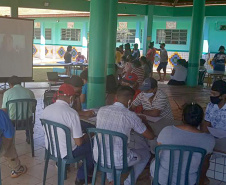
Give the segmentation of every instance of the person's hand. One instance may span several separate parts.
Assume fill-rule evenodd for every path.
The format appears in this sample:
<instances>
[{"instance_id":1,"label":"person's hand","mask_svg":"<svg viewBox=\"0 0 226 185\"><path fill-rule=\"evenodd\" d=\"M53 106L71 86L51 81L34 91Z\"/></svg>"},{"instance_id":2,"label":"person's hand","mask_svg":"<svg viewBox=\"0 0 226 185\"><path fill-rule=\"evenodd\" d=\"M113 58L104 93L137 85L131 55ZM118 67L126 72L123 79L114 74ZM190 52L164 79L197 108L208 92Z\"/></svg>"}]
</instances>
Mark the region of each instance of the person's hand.
<instances>
[{"instance_id":1,"label":"person's hand","mask_svg":"<svg viewBox=\"0 0 226 185\"><path fill-rule=\"evenodd\" d=\"M88 110L90 111L84 111L84 116L89 117L93 117L97 114L92 110Z\"/></svg>"},{"instance_id":2,"label":"person's hand","mask_svg":"<svg viewBox=\"0 0 226 185\"><path fill-rule=\"evenodd\" d=\"M142 122L146 124L147 122L148 124L148 121L145 115L137 115L142 121Z\"/></svg>"}]
</instances>

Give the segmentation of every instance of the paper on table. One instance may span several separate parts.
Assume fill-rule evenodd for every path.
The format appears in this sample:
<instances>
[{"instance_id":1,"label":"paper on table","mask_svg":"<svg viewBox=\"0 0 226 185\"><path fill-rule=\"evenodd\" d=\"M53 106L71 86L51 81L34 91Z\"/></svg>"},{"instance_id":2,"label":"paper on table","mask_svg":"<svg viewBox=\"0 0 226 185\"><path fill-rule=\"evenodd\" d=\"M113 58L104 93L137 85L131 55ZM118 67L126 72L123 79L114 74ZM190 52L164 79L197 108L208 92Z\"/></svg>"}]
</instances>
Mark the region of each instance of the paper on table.
<instances>
[{"instance_id":1,"label":"paper on table","mask_svg":"<svg viewBox=\"0 0 226 185\"><path fill-rule=\"evenodd\" d=\"M213 135L214 137L221 138L226 138L226 131L221 129L211 128L213 127L208 127L208 129L212 136Z\"/></svg>"},{"instance_id":2,"label":"paper on table","mask_svg":"<svg viewBox=\"0 0 226 185\"><path fill-rule=\"evenodd\" d=\"M92 117L87 120L89 121L96 122L97 121L97 117Z\"/></svg>"}]
</instances>

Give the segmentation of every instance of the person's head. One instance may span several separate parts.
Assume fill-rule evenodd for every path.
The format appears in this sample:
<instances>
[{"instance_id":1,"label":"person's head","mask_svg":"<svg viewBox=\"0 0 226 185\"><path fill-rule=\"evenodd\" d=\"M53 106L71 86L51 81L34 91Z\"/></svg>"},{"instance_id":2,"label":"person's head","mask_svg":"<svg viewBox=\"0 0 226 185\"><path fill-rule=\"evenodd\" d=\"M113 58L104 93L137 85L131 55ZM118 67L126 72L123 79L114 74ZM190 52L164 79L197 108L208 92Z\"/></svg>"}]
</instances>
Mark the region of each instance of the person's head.
<instances>
[{"instance_id":1,"label":"person's head","mask_svg":"<svg viewBox=\"0 0 226 185\"><path fill-rule=\"evenodd\" d=\"M141 67L141 63L138 59L134 59L136 60L133 60L133 67L137 68Z\"/></svg>"},{"instance_id":2,"label":"person's head","mask_svg":"<svg viewBox=\"0 0 226 185\"><path fill-rule=\"evenodd\" d=\"M140 57L141 66L142 65L148 64L147 63L147 58L144 56Z\"/></svg>"},{"instance_id":3,"label":"person's head","mask_svg":"<svg viewBox=\"0 0 226 185\"><path fill-rule=\"evenodd\" d=\"M58 91L57 95L59 100L62 100L66 102L72 107L72 106L74 102L76 92L75 91L74 87L72 85L64 83L64 84L61 85Z\"/></svg>"},{"instance_id":4,"label":"person's head","mask_svg":"<svg viewBox=\"0 0 226 185\"><path fill-rule=\"evenodd\" d=\"M80 57L81 56L81 52L78 52L78 56Z\"/></svg>"},{"instance_id":5,"label":"person's head","mask_svg":"<svg viewBox=\"0 0 226 185\"><path fill-rule=\"evenodd\" d=\"M11 35L5 34L7 35L4 35L3 39L3 43L2 44L4 48L6 48L7 51L11 51L13 48L13 37Z\"/></svg>"},{"instance_id":6,"label":"person's head","mask_svg":"<svg viewBox=\"0 0 226 185\"><path fill-rule=\"evenodd\" d=\"M20 85L21 83L21 81L19 77L17 76L12 76L8 79L8 83L11 89L13 87L16 85Z\"/></svg>"},{"instance_id":7,"label":"person's head","mask_svg":"<svg viewBox=\"0 0 226 185\"><path fill-rule=\"evenodd\" d=\"M165 48L165 43L160 43L160 48L163 49Z\"/></svg>"},{"instance_id":8,"label":"person's head","mask_svg":"<svg viewBox=\"0 0 226 185\"><path fill-rule=\"evenodd\" d=\"M82 78L78 77L80 76L74 75L72 77L64 81L66 82L63 83L69 84L73 86L75 91L75 96L77 97L81 95L82 91L82 86L84 85L83 82Z\"/></svg>"},{"instance_id":9,"label":"person's head","mask_svg":"<svg viewBox=\"0 0 226 185\"><path fill-rule=\"evenodd\" d=\"M136 42L134 45L134 49L137 50L138 48L138 44Z\"/></svg>"},{"instance_id":10,"label":"person's head","mask_svg":"<svg viewBox=\"0 0 226 185\"><path fill-rule=\"evenodd\" d=\"M204 66L204 65L206 61L207 60L201 59L200 60L200 66Z\"/></svg>"},{"instance_id":11,"label":"person's head","mask_svg":"<svg viewBox=\"0 0 226 185\"><path fill-rule=\"evenodd\" d=\"M72 46L68 46L67 49L68 52L71 52L72 50Z\"/></svg>"},{"instance_id":12,"label":"person's head","mask_svg":"<svg viewBox=\"0 0 226 185\"><path fill-rule=\"evenodd\" d=\"M225 47L224 46L220 46L219 49L219 50L220 53L224 53L225 49Z\"/></svg>"},{"instance_id":13,"label":"person's head","mask_svg":"<svg viewBox=\"0 0 226 185\"><path fill-rule=\"evenodd\" d=\"M146 78L143 83L141 87L140 88L141 91L145 93L154 93L154 94L156 93L158 88L158 84L157 80L153 79L155 78L148 77L150 78Z\"/></svg>"},{"instance_id":14,"label":"person's head","mask_svg":"<svg viewBox=\"0 0 226 185\"><path fill-rule=\"evenodd\" d=\"M177 62L177 64L185 67L186 65L186 60L184 59L178 59Z\"/></svg>"},{"instance_id":15,"label":"person's head","mask_svg":"<svg viewBox=\"0 0 226 185\"><path fill-rule=\"evenodd\" d=\"M138 78L136 74L132 73L127 73L129 74L125 74L127 75L122 79L121 84L123 86L128 86L134 89L134 90L138 89L139 84L137 82Z\"/></svg>"},{"instance_id":16,"label":"person's head","mask_svg":"<svg viewBox=\"0 0 226 185\"><path fill-rule=\"evenodd\" d=\"M134 59L135 58L131 55L128 55L126 59L130 62L132 62Z\"/></svg>"},{"instance_id":17,"label":"person's head","mask_svg":"<svg viewBox=\"0 0 226 185\"><path fill-rule=\"evenodd\" d=\"M88 69L87 69L83 71L82 72L80 75L80 76L82 79L84 84L86 84L88 80Z\"/></svg>"},{"instance_id":18,"label":"person's head","mask_svg":"<svg viewBox=\"0 0 226 185\"><path fill-rule=\"evenodd\" d=\"M118 47L116 47L116 51L120 51Z\"/></svg>"},{"instance_id":19,"label":"person's head","mask_svg":"<svg viewBox=\"0 0 226 185\"><path fill-rule=\"evenodd\" d=\"M123 45L120 45L119 48L120 51L123 51Z\"/></svg>"},{"instance_id":20,"label":"person's head","mask_svg":"<svg viewBox=\"0 0 226 185\"><path fill-rule=\"evenodd\" d=\"M225 104L226 102L226 82L222 80L217 80L219 81L215 81L212 86L211 91L210 100L213 104L217 104L219 105L220 103Z\"/></svg>"},{"instance_id":21,"label":"person's head","mask_svg":"<svg viewBox=\"0 0 226 185\"><path fill-rule=\"evenodd\" d=\"M204 115L204 113L202 107L200 105L193 103L189 104L186 104L183 109L183 113L182 118L184 123L193 127L198 127L202 122Z\"/></svg>"},{"instance_id":22,"label":"person's head","mask_svg":"<svg viewBox=\"0 0 226 185\"><path fill-rule=\"evenodd\" d=\"M154 46L154 41L152 42L150 42L148 46L149 48L153 48Z\"/></svg>"},{"instance_id":23,"label":"person's head","mask_svg":"<svg viewBox=\"0 0 226 185\"><path fill-rule=\"evenodd\" d=\"M126 44L125 45L125 50L130 50L130 44L128 43Z\"/></svg>"},{"instance_id":24,"label":"person's head","mask_svg":"<svg viewBox=\"0 0 226 185\"><path fill-rule=\"evenodd\" d=\"M131 104L133 100L133 98L135 94L135 90L128 86L120 86L117 91L116 95L117 99L118 102L122 103L125 107L129 107Z\"/></svg>"}]
</instances>

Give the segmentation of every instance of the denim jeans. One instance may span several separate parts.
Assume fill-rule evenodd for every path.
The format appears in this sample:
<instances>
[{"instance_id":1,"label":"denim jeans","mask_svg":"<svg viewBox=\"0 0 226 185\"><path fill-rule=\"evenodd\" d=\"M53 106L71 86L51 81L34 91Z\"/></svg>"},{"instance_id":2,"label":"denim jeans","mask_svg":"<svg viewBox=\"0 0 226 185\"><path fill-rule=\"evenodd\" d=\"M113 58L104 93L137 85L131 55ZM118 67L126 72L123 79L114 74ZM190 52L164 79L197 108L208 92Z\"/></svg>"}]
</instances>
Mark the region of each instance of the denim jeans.
<instances>
[{"instance_id":1,"label":"denim jeans","mask_svg":"<svg viewBox=\"0 0 226 185\"><path fill-rule=\"evenodd\" d=\"M87 171L88 175L92 175L93 173L94 164L93 160L92 153L91 143L89 142L87 142L80 146L76 146L78 147L76 149L72 151L73 156L76 157L83 155L87 156L86 157L87 167ZM84 172L84 165L82 165L78 170L77 175L77 179L81 180L85 179Z\"/></svg>"},{"instance_id":2,"label":"denim jeans","mask_svg":"<svg viewBox=\"0 0 226 185\"><path fill-rule=\"evenodd\" d=\"M82 120L80 120L81 124L82 131L83 133L87 133L87 128L95 128L95 125L92 124Z\"/></svg>"}]
</instances>

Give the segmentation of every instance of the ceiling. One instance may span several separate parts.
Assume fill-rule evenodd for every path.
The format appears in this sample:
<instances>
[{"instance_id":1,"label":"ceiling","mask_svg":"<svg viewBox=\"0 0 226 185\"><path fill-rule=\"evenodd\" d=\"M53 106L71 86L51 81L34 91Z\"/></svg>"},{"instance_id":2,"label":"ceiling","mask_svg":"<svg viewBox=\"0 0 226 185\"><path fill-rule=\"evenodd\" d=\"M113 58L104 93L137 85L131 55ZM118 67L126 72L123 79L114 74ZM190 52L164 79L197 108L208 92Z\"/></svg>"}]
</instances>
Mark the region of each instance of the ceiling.
<instances>
[{"instance_id":1,"label":"ceiling","mask_svg":"<svg viewBox=\"0 0 226 185\"><path fill-rule=\"evenodd\" d=\"M139 4L154 5L171 6L189 6L193 5L193 0L119 0L120 3L130 3ZM206 5L213 5L226 4L226 0L206 0Z\"/></svg>"}]
</instances>

